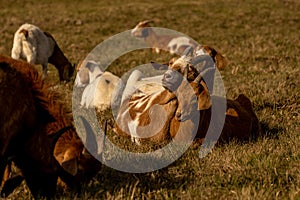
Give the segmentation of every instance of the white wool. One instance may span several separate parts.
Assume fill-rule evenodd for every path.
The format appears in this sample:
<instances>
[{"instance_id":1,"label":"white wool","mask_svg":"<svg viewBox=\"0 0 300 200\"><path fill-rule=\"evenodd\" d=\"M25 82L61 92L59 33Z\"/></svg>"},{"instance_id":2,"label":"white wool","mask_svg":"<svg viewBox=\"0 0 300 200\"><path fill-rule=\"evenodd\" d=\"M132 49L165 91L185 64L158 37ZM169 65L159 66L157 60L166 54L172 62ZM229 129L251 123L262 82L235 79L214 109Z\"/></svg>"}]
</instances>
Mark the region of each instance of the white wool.
<instances>
[{"instance_id":1,"label":"white wool","mask_svg":"<svg viewBox=\"0 0 300 200\"><path fill-rule=\"evenodd\" d=\"M14 36L13 48L12 49L11 53L11 57L15 59L23 59L27 61L28 63L33 64L39 64L43 65L44 72L44 76L46 76L48 59L52 54L54 50L55 42L52 38L46 36L43 31L38 28L37 26L30 24L23 24L23 25L19 27ZM28 33L27 39L25 36L23 32L21 31L27 31Z\"/></svg>"},{"instance_id":2,"label":"white wool","mask_svg":"<svg viewBox=\"0 0 300 200\"><path fill-rule=\"evenodd\" d=\"M80 105L83 106L87 108L95 108L98 110L104 110L110 107L113 96L114 91L120 80L120 78L116 76L109 72L104 72L103 74L95 78L92 82L87 85L83 92Z\"/></svg>"},{"instance_id":3,"label":"white wool","mask_svg":"<svg viewBox=\"0 0 300 200\"><path fill-rule=\"evenodd\" d=\"M134 70L129 77L126 84L122 97L121 104L127 99L131 97L133 93L137 92L138 91L147 94L151 94L158 91L163 90L162 84L161 81L163 76L162 75L150 77L144 77L144 75L138 70Z\"/></svg>"}]
</instances>

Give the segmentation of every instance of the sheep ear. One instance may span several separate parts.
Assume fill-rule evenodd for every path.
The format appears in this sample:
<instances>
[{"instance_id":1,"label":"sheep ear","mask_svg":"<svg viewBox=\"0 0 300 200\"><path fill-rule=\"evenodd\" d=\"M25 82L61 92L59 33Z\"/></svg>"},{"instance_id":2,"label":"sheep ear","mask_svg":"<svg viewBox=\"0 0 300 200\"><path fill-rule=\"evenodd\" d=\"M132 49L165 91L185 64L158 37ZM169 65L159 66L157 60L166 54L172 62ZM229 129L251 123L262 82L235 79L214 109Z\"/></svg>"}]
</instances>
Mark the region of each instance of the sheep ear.
<instances>
[{"instance_id":1,"label":"sheep ear","mask_svg":"<svg viewBox=\"0 0 300 200\"><path fill-rule=\"evenodd\" d=\"M73 128L75 127L72 126L69 126L62 128L56 132L53 133L48 136L51 140L51 141L53 148L54 148L58 140L64 133Z\"/></svg>"},{"instance_id":2,"label":"sheep ear","mask_svg":"<svg viewBox=\"0 0 300 200\"><path fill-rule=\"evenodd\" d=\"M140 25L148 25L149 23L153 23L155 21L151 20L147 20L140 22Z\"/></svg>"},{"instance_id":3,"label":"sheep ear","mask_svg":"<svg viewBox=\"0 0 300 200\"><path fill-rule=\"evenodd\" d=\"M211 98L207 87L204 81L201 81L200 84L203 89L198 96L198 110L204 110L209 109L212 105Z\"/></svg>"},{"instance_id":4,"label":"sheep ear","mask_svg":"<svg viewBox=\"0 0 300 200\"><path fill-rule=\"evenodd\" d=\"M194 80L193 82L197 84L199 84L202 79L202 77L200 73Z\"/></svg>"},{"instance_id":5,"label":"sheep ear","mask_svg":"<svg viewBox=\"0 0 300 200\"><path fill-rule=\"evenodd\" d=\"M226 66L227 67L228 62L226 58L220 53L218 52L213 48L209 46L205 45L203 47L209 54L214 60L216 63L216 65L219 70L223 70Z\"/></svg>"},{"instance_id":6,"label":"sheep ear","mask_svg":"<svg viewBox=\"0 0 300 200\"><path fill-rule=\"evenodd\" d=\"M65 171L66 171L70 174L74 176L77 174L78 168L78 163L76 158L71 159L66 161L63 161L61 165Z\"/></svg>"}]
</instances>

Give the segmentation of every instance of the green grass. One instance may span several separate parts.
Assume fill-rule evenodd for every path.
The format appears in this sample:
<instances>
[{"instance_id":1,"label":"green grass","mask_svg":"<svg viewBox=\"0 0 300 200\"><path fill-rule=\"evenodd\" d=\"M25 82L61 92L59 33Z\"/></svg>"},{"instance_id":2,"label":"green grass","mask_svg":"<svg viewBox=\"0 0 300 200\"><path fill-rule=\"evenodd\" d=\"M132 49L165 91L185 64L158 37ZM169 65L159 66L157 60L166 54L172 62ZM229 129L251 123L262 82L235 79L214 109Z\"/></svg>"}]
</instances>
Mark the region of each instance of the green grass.
<instances>
[{"instance_id":1,"label":"green grass","mask_svg":"<svg viewBox=\"0 0 300 200\"><path fill-rule=\"evenodd\" d=\"M200 43L212 46L224 54L229 60L229 67L221 72L228 97L233 99L240 93L246 94L252 101L256 112L264 128L264 135L256 141L241 144L234 141L214 148L209 155L201 159L198 156L199 149L190 149L178 160L166 168L154 172L142 174L131 174L117 171L104 166L100 173L89 183L83 186L83 191L80 197L60 189L57 195L58 199L99 199L300 199L300 123L300 81L299 77L300 51L299 31L300 27L300 2L295 0L253 0L240 1L236 0L190 1L116 1L82 1L76 0L48 1L8 1L0 0L0 10L1 28L0 53L10 55L14 33L20 25L26 22L35 24L44 30L51 32L66 55L74 64L81 60L98 44L113 35L132 28L140 21L146 19L155 19L155 26L172 29L188 35ZM109 70L119 75L138 65L148 63L152 60L160 62L168 61L170 56L166 54L158 55L146 50L132 52L121 57L110 66ZM50 66L49 83L65 94L65 104L71 108L72 83L59 84L56 70ZM8 199L24 198L31 199L27 188L24 183Z\"/></svg>"}]
</instances>

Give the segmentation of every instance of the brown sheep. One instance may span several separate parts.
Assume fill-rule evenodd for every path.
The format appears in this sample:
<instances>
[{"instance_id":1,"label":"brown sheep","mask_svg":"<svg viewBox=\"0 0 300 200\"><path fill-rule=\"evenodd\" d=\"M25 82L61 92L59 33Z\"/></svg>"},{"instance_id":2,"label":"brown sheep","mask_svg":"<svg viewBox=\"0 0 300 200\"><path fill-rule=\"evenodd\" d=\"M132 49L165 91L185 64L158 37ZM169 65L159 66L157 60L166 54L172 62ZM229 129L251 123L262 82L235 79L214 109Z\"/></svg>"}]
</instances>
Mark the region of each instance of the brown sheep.
<instances>
[{"instance_id":1,"label":"brown sheep","mask_svg":"<svg viewBox=\"0 0 300 200\"><path fill-rule=\"evenodd\" d=\"M210 96L205 82L202 78L200 74L195 80L190 83L184 80L182 82L175 92L179 100L175 116L171 122L171 137L173 138L177 135L177 130L181 123L192 119L197 114L199 114L199 121L195 123L195 127L199 126L194 139L202 143L209 133L208 142L215 142L219 139L220 142L227 142L233 139L242 140L248 140L257 137L260 133L260 127L258 119L253 110L250 100L245 95L241 94L234 100L227 99L217 96ZM222 118L225 120L223 128L221 130L220 137L213 132L208 133L209 127L211 123L222 124ZM218 112L218 106L222 106L222 101L226 103L226 109L225 113L218 113L215 121L211 121L212 111L212 107L215 107L217 112ZM192 91L187 89L188 87L192 87ZM192 134L186 137L191 138ZM178 139L182 141L182 138Z\"/></svg>"},{"instance_id":2,"label":"brown sheep","mask_svg":"<svg viewBox=\"0 0 300 200\"><path fill-rule=\"evenodd\" d=\"M32 194L36 198L40 196L49 197L53 197L55 193L56 183L59 175L69 186L74 187L75 182L73 177L63 170L54 157L52 151L54 146L46 133L46 124L53 121L53 117L43 109L43 107L37 103L32 90L26 79L21 73L14 69L6 62L0 62L0 80L1 96L6 98L0 98L1 110L1 115L5 120L0 120L0 177L1 181L9 157L21 171Z\"/></svg>"},{"instance_id":3,"label":"brown sheep","mask_svg":"<svg viewBox=\"0 0 300 200\"><path fill-rule=\"evenodd\" d=\"M152 50L159 54L160 50L164 50L168 51L172 54L179 54L183 53L186 48L190 46L196 47L196 42L194 41L190 38L186 36L180 35L170 35L172 34L166 35L167 34L162 35L155 32L149 25L149 24L154 21L148 20L144 20L146 21L139 22L131 31L131 35L135 37L142 38L143 38L148 45L152 48Z\"/></svg>"},{"instance_id":4,"label":"brown sheep","mask_svg":"<svg viewBox=\"0 0 300 200\"><path fill-rule=\"evenodd\" d=\"M172 139L176 136L178 128L182 122L189 120L193 121L197 113L199 116L199 121L194 121L195 127L198 127L195 138L202 142L207 135L207 131L209 130L210 123L216 123L212 126L222 125L222 117L224 121L224 126L220 130L220 141L228 141L233 138L240 140L246 140L259 135L260 133L260 127L258 119L253 110L250 100L245 95L241 94L234 100L225 99L225 98L217 96L211 96L209 86L206 82L208 80L212 85L215 70L216 68L213 63L208 60L214 57L202 55L181 58L172 63L169 67L169 69L164 75L163 82L163 86L168 89L173 91L176 95L178 100L178 106L174 117L171 122L171 130L170 131ZM225 110L224 113L217 113L217 120L211 122L212 110L214 108L218 111L218 110L224 101ZM210 131L208 140L215 143L219 136ZM201 73L193 66L196 66L201 65ZM191 134L187 138L193 137ZM183 73L183 77L179 74ZM178 139L182 140L183 138Z\"/></svg>"},{"instance_id":5,"label":"brown sheep","mask_svg":"<svg viewBox=\"0 0 300 200\"><path fill-rule=\"evenodd\" d=\"M25 75L35 92L37 96L37 101L41 102L44 109L51 114L54 119L53 122L47 124L46 129L49 134L53 133L65 127L72 126L73 124L73 118L71 113L67 113L62 103L58 102L59 95L53 91L51 92L44 92L49 90L48 86L41 82L36 71L32 66L24 62L12 59L2 56L0 56L0 62L6 62L10 64L10 66L14 68L18 71ZM61 165L69 172L76 176L78 180L87 179L86 173L90 174L94 174L98 172L100 167L100 163L89 154L84 148L84 146L81 140L76 133L75 128L71 128L64 133L58 140L54 150L54 155ZM80 162L77 162L79 158ZM72 151L69 149L73 149Z\"/></svg>"},{"instance_id":6,"label":"brown sheep","mask_svg":"<svg viewBox=\"0 0 300 200\"><path fill-rule=\"evenodd\" d=\"M7 65L16 71L21 73L27 87L32 96L35 109L39 111L38 115L49 116L49 120L45 120L43 124L43 131L51 137L52 133L56 132L67 127L72 127L72 121L73 123L72 115L66 113L62 105L58 100L58 96L55 92L50 90L49 86L45 85L35 69L30 64L2 56L0 56L0 63L3 65ZM54 155L57 160L65 170L74 175L76 180L79 181L86 179L86 174L90 178L98 172L101 166L99 162L88 153L86 151L74 128L67 128L66 132L60 138L59 137L54 149ZM38 118L43 118L39 116Z\"/></svg>"},{"instance_id":7,"label":"brown sheep","mask_svg":"<svg viewBox=\"0 0 300 200\"><path fill-rule=\"evenodd\" d=\"M174 87L175 84L177 86L182 82L177 79L182 77L183 69L190 59L188 54L192 53L193 48L187 48L183 54L184 55L178 59L171 59L169 63L170 71L169 70L164 74L163 81L165 88L149 94L140 91L129 95L125 95L125 99L123 92L122 102L116 120L114 131L118 134L124 136L130 136L133 142L139 144L143 141L150 141L159 143L171 138L170 136L175 135L178 130L173 129L170 127L170 123L175 116L175 112L178 106L176 96L172 89L167 87ZM208 61L211 61L217 65L220 69L225 67L226 63L225 59L222 55L212 48L207 46L200 47L196 48L196 52L209 58ZM198 73L196 68L189 68L189 79L193 80ZM163 69L167 66L164 64L151 63L155 69ZM166 85L166 81L164 82L165 78L170 85ZM173 130L173 133L169 132Z\"/></svg>"}]
</instances>

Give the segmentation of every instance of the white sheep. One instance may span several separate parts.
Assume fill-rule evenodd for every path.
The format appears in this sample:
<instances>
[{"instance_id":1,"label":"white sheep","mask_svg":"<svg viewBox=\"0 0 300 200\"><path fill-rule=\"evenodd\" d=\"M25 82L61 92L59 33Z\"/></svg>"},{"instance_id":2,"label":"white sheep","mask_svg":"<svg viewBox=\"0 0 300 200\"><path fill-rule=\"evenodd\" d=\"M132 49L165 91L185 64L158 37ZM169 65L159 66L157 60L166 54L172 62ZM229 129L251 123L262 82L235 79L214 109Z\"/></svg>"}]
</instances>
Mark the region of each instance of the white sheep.
<instances>
[{"instance_id":1,"label":"white sheep","mask_svg":"<svg viewBox=\"0 0 300 200\"><path fill-rule=\"evenodd\" d=\"M130 75L127 81L122 95L121 104L127 99L131 97L131 95L137 92L140 92L144 94L151 94L153 93L164 89L161 82L163 75L161 75L150 77L144 77L144 76L141 71L137 70L134 70Z\"/></svg>"},{"instance_id":2,"label":"white sheep","mask_svg":"<svg viewBox=\"0 0 300 200\"><path fill-rule=\"evenodd\" d=\"M77 69L78 71L75 80L75 87L85 87L81 97L81 101L80 105L87 108L96 108L96 110L101 111L106 109L110 107L112 101L113 104L115 99L114 93L115 89L120 89L121 85L119 85L120 78L111 73L106 71L104 72L100 69L100 65L96 62L91 60L84 60L78 65ZM116 92L117 95L120 92Z\"/></svg>"},{"instance_id":3,"label":"white sheep","mask_svg":"<svg viewBox=\"0 0 300 200\"><path fill-rule=\"evenodd\" d=\"M106 110L104 109L110 108L112 95L120 79L116 76L109 72L104 72L103 74L95 79L90 83L86 86L83 92L81 100L81 106L85 106L87 108L95 108L99 111Z\"/></svg>"},{"instance_id":4,"label":"white sheep","mask_svg":"<svg viewBox=\"0 0 300 200\"><path fill-rule=\"evenodd\" d=\"M47 76L47 67L48 63L53 64L57 69L59 73L59 77L61 81L64 80L69 80L72 75L74 71L74 68L65 56L50 33L44 32L36 26L31 24L22 24L16 32L14 36L13 47L11 53L11 57L15 59L22 59L26 60L29 64L41 64L43 68L43 77L46 78Z\"/></svg>"},{"instance_id":5,"label":"white sheep","mask_svg":"<svg viewBox=\"0 0 300 200\"><path fill-rule=\"evenodd\" d=\"M131 35L135 37L144 38L145 42L157 53L159 53L161 49L169 51L172 54L179 54L183 53L186 48L190 46L194 47L196 46L196 42L195 42L191 39L185 36L171 35L160 35L155 32L148 24L154 21L148 20L145 21L139 22L131 31Z\"/></svg>"}]
</instances>

